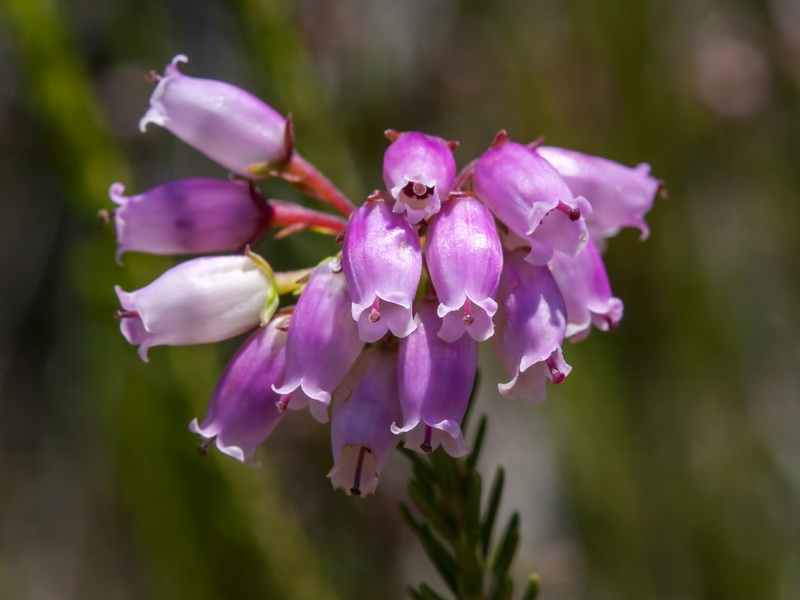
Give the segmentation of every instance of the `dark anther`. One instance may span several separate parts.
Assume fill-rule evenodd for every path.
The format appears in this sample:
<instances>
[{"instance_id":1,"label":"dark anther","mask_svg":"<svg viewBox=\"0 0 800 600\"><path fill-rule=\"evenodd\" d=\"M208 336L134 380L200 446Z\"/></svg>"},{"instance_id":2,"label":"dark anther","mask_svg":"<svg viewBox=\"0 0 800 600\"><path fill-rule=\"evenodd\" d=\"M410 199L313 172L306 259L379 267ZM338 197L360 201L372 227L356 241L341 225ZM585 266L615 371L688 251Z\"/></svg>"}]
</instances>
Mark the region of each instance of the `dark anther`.
<instances>
[{"instance_id":1,"label":"dark anther","mask_svg":"<svg viewBox=\"0 0 800 600\"><path fill-rule=\"evenodd\" d=\"M207 439L201 443L198 447L198 453L202 456L206 456L208 452L208 448L215 442L216 436L214 436L208 439Z\"/></svg>"}]
</instances>

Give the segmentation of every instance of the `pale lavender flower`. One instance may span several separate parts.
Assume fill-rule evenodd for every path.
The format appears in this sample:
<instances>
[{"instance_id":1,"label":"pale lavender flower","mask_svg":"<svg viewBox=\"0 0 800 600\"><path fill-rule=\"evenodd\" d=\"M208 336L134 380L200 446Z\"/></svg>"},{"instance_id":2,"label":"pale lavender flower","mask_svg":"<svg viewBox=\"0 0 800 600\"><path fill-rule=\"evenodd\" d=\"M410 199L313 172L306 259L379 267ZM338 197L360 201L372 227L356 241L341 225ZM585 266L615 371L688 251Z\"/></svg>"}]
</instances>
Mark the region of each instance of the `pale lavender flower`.
<instances>
[{"instance_id":1,"label":"pale lavender flower","mask_svg":"<svg viewBox=\"0 0 800 600\"><path fill-rule=\"evenodd\" d=\"M154 254L192 254L212 252L233 252L257 241L269 223L270 210L264 198L246 182L199 178L175 180L158 186L135 196L123 196L124 186L120 183L113 184L109 192L110 198L120 206L113 213L118 245L117 260L127 251L136 251Z\"/></svg>"},{"instance_id":2,"label":"pale lavender flower","mask_svg":"<svg viewBox=\"0 0 800 600\"><path fill-rule=\"evenodd\" d=\"M285 377L272 388L279 394L293 394L289 407L294 409L308 406L311 413L317 420L325 423L328 419L327 409L333 391L342 380L357 358L363 347L356 324L350 316L350 298L347 292L345 279L339 268L338 259L328 259L317 267L305 287L294 309L288 333Z\"/></svg>"},{"instance_id":3,"label":"pale lavender flower","mask_svg":"<svg viewBox=\"0 0 800 600\"><path fill-rule=\"evenodd\" d=\"M284 350L289 317L282 316L274 319L266 326L257 329L242 345L227 365L213 393L206 416L201 425L196 418L190 424L189 429L207 439L206 444L215 443L220 451L244 463L256 464L255 457L256 450L270 435L285 412L278 404L282 397L272 390L272 384L283 376L285 361Z\"/></svg>"},{"instance_id":4,"label":"pale lavender flower","mask_svg":"<svg viewBox=\"0 0 800 600\"><path fill-rule=\"evenodd\" d=\"M174 135L232 172L245 177L264 176L273 168L287 162L292 148L287 139L287 119L250 93L230 84L220 81L190 77L179 72L178 63L189 61L185 55L177 55L165 69L150 99L151 107L140 121L140 130L145 131L147 124L154 123L171 131Z\"/></svg>"},{"instance_id":5,"label":"pale lavender flower","mask_svg":"<svg viewBox=\"0 0 800 600\"><path fill-rule=\"evenodd\" d=\"M546 266L534 266L525 261L522 250L507 253L498 296L500 307L496 316L497 326L496 334L493 338L496 350L506 370L513 377L509 382L497 385L500 393L506 396L517 396L537 403L545 398L545 383L548 378L555 384L562 382L572 369L563 359L561 347L566 331L566 310L563 298L552 275Z\"/></svg>"},{"instance_id":6,"label":"pale lavender flower","mask_svg":"<svg viewBox=\"0 0 800 600\"><path fill-rule=\"evenodd\" d=\"M497 233L493 217L480 201L470 196L458 197L454 195L431 221L426 237L425 254L426 263L430 277L439 300L438 315L443 321L439 334L445 341L456 341L466 332L477 341L483 341L492 336L494 329L492 318L497 309L496 294L503 263L502 248Z\"/></svg>"},{"instance_id":7,"label":"pale lavender flower","mask_svg":"<svg viewBox=\"0 0 800 600\"><path fill-rule=\"evenodd\" d=\"M397 337L406 337L415 327L411 310L413 300L421 277L422 256L418 234L403 215L394 213L387 202L369 200L353 214L345 234L342 253L342 264L352 302L352 318L357 321L360 338L366 342L376 342L389 330Z\"/></svg>"},{"instance_id":8,"label":"pale lavender flower","mask_svg":"<svg viewBox=\"0 0 800 600\"><path fill-rule=\"evenodd\" d=\"M374 345L363 352L334 395L331 425L331 436L334 464L328 475L334 487L345 491L348 495L365 496L373 493L378 483L380 473L388 456L399 440L399 436L391 433L390 425L401 417L398 399L397 366L397 351Z\"/></svg>"},{"instance_id":9,"label":"pale lavender flower","mask_svg":"<svg viewBox=\"0 0 800 600\"><path fill-rule=\"evenodd\" d=\"M623 302L612 295L610 286L603 260L591 238L584 251L576 257L570 257L557 252L550 264L552 273L565 301L568 322L565 335L575 341L585 338L590 332L592 324L599 329L606 331L617 327L623 315Z\"/></svg>"},{"instance_id":10,"label":"pale lavender flower","mask_svg":"<svg viewBox=\"0 0 800 600\"><path fill-rule=\"evenodd\" d=\"M645 240L649 235L649 229L643 217L652 207L655 196L662 184L650 174L650 167L645 162L632 168L607 159L561 148L543 146L536 149L537 153L553 165L575 194L583 195L591 204L593 211L587 222L590 233L597 240L615 236L622 227L637 227L641 233L640 239Z\"/></svg>"},{"instance_id":11,"label":"pale lavender flower","mask_svg":"<svg viewBox=\"0 0 800 600\"><path fill-rule=\"evenodd\" d=\"M435 302L424 300L416 305L417 329L399 343L398 377L399 397L404 423L399 427L393 422L391 432L398 434L407 432L405 446L416 451L430 452L441 444L449 455L456 457L465 455L468 451L460 426L468 404L476 372L478 355L476 341L465 335L453 343L446 342L437 335L439 324Z\"/></svg>"},{"instance_id":12,"label":"pale lavender flower","mask_svg":"<svg viewBox=\"0 0 800 600\"><path fill-rule=\"evenodd\" d=\"M536 265L545 265L556 250L572 256L577 255L589 239L585 220L591 213L591 206L583 197L574 195L555 169L545 160L528 147L508 141L501 133L493 146L478 161L473 174L474 189L477 195L508 228L531 246L526 260Z\"/></svg>"},{"instance_id":13,"label":"pale lavender flower","mask_svg":"<svg viewBox=\"0 0 800 600\"><path fill-rule=\"evenodd\" d=\"M392 210L399 213L405 211L410 222L414 225L428 216L438 212L442 202L452 190L455 176L455 162L451 149L456 145L440 138L416 132L399 133L390 130L386 135L393 141L385 152L383 164L383 178L387 189L396 201Z\"/></svg>"},{"instance_id":14,"label":"pale lavender flower","mask_svg":"<svg viewBox=\"0 0 800 600\"><path fill-rule=\"evenodd\" d=\"M139 355L146 362L149 347L160 345L186 345L215 342L243 333L270 319L278 304L278 294L272 271L263 259L252 255L208 257L193 259L171 268L146 287L132 292L125 292L117 285L115 289L123 309L117 313L123 334L129 343L139 346Z\"/></svg>"}]
</instances>

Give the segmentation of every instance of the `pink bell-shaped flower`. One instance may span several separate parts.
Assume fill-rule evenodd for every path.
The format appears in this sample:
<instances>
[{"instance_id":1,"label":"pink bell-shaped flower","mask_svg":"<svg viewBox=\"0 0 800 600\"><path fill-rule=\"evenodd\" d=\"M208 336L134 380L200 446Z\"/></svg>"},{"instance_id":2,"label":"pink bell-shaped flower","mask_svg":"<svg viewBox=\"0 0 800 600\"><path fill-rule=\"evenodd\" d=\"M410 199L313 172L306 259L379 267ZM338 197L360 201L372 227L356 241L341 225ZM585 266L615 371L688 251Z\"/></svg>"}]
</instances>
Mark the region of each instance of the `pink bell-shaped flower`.
<instances>
[{"instance_id":1,"label":"pink bell-shaped flower","mask_svg":"<svg viewBox=\"0 0 800 600\"><path fill-rule=\"evenodd\" d=\"M492 318L498 308L495 298L503 265L502 248L492 215L478 199L468 196L458 197L454 195L431 221L426 237L425 252L426 265L439 301L438 316L444 319L438 335L446 341L456 341L466 332L477 341L483 341L492 336L494 329Z\"/></svg>"},{"instance_id":2,"label":"pink bell-shaped flower","mask_svg":"<svg viewBox=\"0 0 800 600\"><path fill-rule=\"evenodd\" d=\"M270 319L278 306L278 292L272 272L264 260L254 255L241 255L198 258L184 262L170 269L146 287L132 292L125 292L117 285L115 289L123 309L117 313L123 334L129 343L139 346L139 355L146 362L149 347L160 345L186 345L215 342L241 334Z\"/></svg>"},{"instance_id":3,"label":"pink bell-shaped flower","mask_svg":"<svg viewBox=\"0 0 800 600\"><path fill-rule=\"evenodd\" d=\"M405 211L410 222L415 224L440 210L441 203L451 191L454 183L456 164L451 150L455 145L440 138L416 132L399 133L389 130L386 135L393 140L385 152L383 164L383 177L386 188L396 201L392 211L399 213Z\"/></svg>"},{"instance_id":4,"label":"pink bell-shaped flower","mask_svg":"<svg viewBox=\"0 0 800 600\"><path fill-rule=\"evenodd\" d=\"M526 400L537 402L545 399L545 383L548 378L555 384L562 382L572 369L563 359L561 347L566 331L566 310L563 298L549 269L545 266L534 266L525 261L522 250L506 253L505 264L498 294L499 304L496 334L493 338L495 348L506 370L513 377L509 382L497 385L500 393L506 396L518 396Z\"/></svg>"},{"instance_id":5,"label":"pink bell-shaped flower","mask_svg":"<svg viewBox=\"0 0 800 600\"><path fill-rule=\"evenodd\" d=\"M165 69L163 77L158 77L158 83L150 99L151 107L140 121L140 129L144 132L148 123L154 123L167 129L177 137L229 170L244 177L264 176L273 168L287 162L292 149L287 140L287 119L263 102L248 92L225 82L191 77L181 74L178 68L179 63L189 61L185 55L177 55Z\"/></svg>"},{"instance_id":6,"label":"pink bell-shaped flower","mask_svg":"<svg viewBox=\"0 0 800 600\"><path fill-rule=\"evenodd\" d=\"M357 327L350 315L350 298L347 292L345 279L339 268L339 260L329 259L316 267L304 289L293 311L287 339L285 375L279 385L272 386L276 393L283 395L293 394L288 408L301 408L308 406L312 415L322 423L328 420L327 408L333 391L343 379L363 348L363 343L359 337Z\"/></svg>"},{"instance_id":7,"label":"pink bell-shaped flower","mask_svg":"<svg viewBox=\"0 0 800 600\"><path fill-rule=\"evenodd\" d=\"M331 425L331 435L334 465L328 475L335 489L343 489L348 495L365 496L373 493L378 483L380 473L388 456L399 440L399 436L392 433L391 424L399 420L401 416L398 400L397 365L397 351L374 345L363 352L334 395Z\"/></svg>"},{"instance_id":8,"label":"pink bell-shaped flower","mask_svg":"<svg viewBox=\"0 0 800 600\"><path fill-rule=\"evenodd\" d=\"M234 252L258 241L270 220L270 210L264 198L246 182L199 178L175 180L158 186L135 196L123 197L124 187L120 182L111 186L109 196L119 207L113 213L118 245L117 260L127 251L137 251L155 254L193 254L219 252Z\"/></svg>"},{"instance_id":9,"label":"pink bell-shaped flower","mask_svg":"<svg viewBox=\"0 0 800 600\"><path fill-rule=\"evenodd\" d=\"M423 300L416 305L417 329L399 342L398 381L400 405L403 416L403 426L391 425L394 434L407 433L405 446L411 449L428 453L441 444L449 455L456 457L464 455L469 451L464 441L460 425L468 404L476 373L478 354L476 341L465 335L452 343L444 341L437 333L439 326L435 302Z\"/></svg>"},{"instance_id":10,"label":"pink bell-shaped flower","mask_svg":"<svg viewBox=\"0 0 800 600\"><path fill-rule=\"evenodd\" d=\"M585 220L591 213L591 206L582 196L576 197L554 168L545 160L528 147L507 141L503 134L499 134L494 144L478 161L473 174L474 189L478 196L507 228L525 241L531 248L526 260L535 265L546 265L556 250L572 256L577 255L589 239Z\"/></svg>"},{"instance_id":11,"label":"pink bell-shaped flower","mask_svg":"<svg viewBox=\"0 0 800 600\"><path fill-rule=\"evenodd\" d=\"M606 331L617 327L623 315L623 302L612 295L610 286L603 260L591 238L582 253L575 257L570 257L559 253L555 254L550 264L551 271L565 301L567 320L566 336L575 341L585 338L590 332L592 324L599 329Z\"/></svg>"},{"instance_id":12,"label":"pink bell-shaped flower","mask_svg":"<svg viewBox=\"0 0 800 600\"><path fill-rule=\"evenodd\" d=\"M543 146L536 149L537 153L553 165L574 193L585 197L591 204L593 211L587 222L590 234L597 240L612 237L623 227L637 227L641 233L640 239L645 240L649 235L649 229L643 217L652 208L655 196L662 184L650 174L650 167L645 162L632 168L607 159L561 148Z\"/></svg>"},{"instance_id":13,"label":"pink bell-shaped flower","mask_svg":"<svg viewBox=\"0 0 800 600\"><path fill-rule=\"evenodd\" d=\"M385 335L389 329L397 337L406 337L415 327L411 310L413 300L421 277L422 256L418 234L403 215L394 213L389 202L369 200L353 213L344 238L342 254L342 264L352 302L352 318L357 321L360 338L366 342L375 342Z\"/></svg>"},{"instance_id":14,"label":"pink bell-shaped flower","mask_svg":"<svg viewBox=\"0 0 800 600\"><path fill-rule=\"evenodd\" d=\"M201 425L196 418L190 424L189 429L206 439L209 444L213 442L220 451L244 463L256 464L255 457L256 450L269 436L285 413L277 404L281 397L272 390L272 384L283 376L285 361L285 343L289 317L282 316L274 319L266 326L257 329L242 345L227 365L215 389L205 418Z\"/></svg>"}]
</instances>

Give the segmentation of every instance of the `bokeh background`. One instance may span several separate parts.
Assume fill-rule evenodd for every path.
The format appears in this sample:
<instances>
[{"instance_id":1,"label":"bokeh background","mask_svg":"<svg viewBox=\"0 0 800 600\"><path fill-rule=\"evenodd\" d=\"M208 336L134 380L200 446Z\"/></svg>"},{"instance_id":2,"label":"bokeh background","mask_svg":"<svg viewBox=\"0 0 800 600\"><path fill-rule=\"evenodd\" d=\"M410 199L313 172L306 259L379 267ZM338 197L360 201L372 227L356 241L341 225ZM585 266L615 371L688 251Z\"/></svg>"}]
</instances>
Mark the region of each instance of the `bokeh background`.
<instances>
[{"instance_id":1,"label":"bokeh background","mask_svg":"<svg viewBox=\"0 0 800 600\"><path fill-rule=\"evenodd\" d=\"M294 118L299 149L358 202L379 185L385 128L419 130L462 141L456 156L461 166L484 149L501 127L519 142L537 139L634 164L646 160L669 187L648 218L653 236L643 244L632 230L611 241L606 258L614 290L627 304L621 328L564 349L574 373L536 408L499 397L493 384L502 375L488 350L478 410L490 414L489 444L481 465L488 477L498 463L507 467L509 483L503 509L522 512L524 538L515 568L519 581L531 570L542 575L544 599L794 599L800 597L799 225L800 221L800 3L796 0L426 0L178 1L1 0L0 13L0 597L18 599L89 598L401 598L407 583L438 582L396 513L409 470L400 455L390 461L375 498L353 500L333 491L325 476L331 462L327 429L303 414L291 414L265 446L262 469L247 468L215 452L203 459L186 424L203 415L216 378L238 341L210 346L154 349L146 366L121 336L111 316L117 305L112 285L135 290L153 279L175 260L128 254L123 268L114 263L114 233L96 222L111 183L121 180L132 194L176 177L226 176L222 169L155 126L143 136L136 128L152 88L142 76L182 52L190 56L187 74L225 80L247 88ZM259 248L279 269L306 265L337 248L331 239L306 233ZM262 186L272 198L299 198L278 181Z\"/></svg>"}]
</instances>

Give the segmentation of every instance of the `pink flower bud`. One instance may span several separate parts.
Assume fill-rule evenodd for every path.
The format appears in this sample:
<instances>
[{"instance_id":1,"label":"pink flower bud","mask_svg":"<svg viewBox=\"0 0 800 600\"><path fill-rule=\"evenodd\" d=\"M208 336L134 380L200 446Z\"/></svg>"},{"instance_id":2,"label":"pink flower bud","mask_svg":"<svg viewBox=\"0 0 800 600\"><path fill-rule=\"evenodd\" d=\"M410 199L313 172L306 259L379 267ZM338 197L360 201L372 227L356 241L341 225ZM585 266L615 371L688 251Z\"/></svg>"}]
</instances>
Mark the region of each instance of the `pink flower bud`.
<instances>
[{"instance_id":1,"label":"pink flower bud","mask_svg":"<svg viewBox=\"0 0 800 600\"><path fill-rule=\"evenodd\" d=\"M642 241L649 236L649 229L644 220L644 215L652 208L654 199L661 185L659 181L651 176L649 165L643 163L633 168L628 167L607 159L561 148L542 146L535 151L553 165L574 193L582 195L591 203L593 212L587 223L591 235L597 239L612 237L623 227L636 227L640 229Z\"/></svg>"},{"instance_id":2,"label":"pink flower bud","mask_svg":"<svg viewBox=\"0 0 800 600\"><path fill-rule=\"evenodd\" d=\"M191 431L200 435L210 443L214 442L220 451L244 463L256 464L255 457L256 450L269 436L285 412L276 405L282 397L271 389L272 384L283 376L285 357L284 350L289 317L277 317L266 326L257 329L242 345L227 365L214 391L206 417L201 426L195 418L189 426Z\"/></svg>"},{"instance_id":3,"label":"pink flower bud","mask_svg":"<svg viewBox=\"0 0 800 600\"><path fill-rule=\"evenodd\" d=\"M545 398L545 382L548 378L555 384L562 382L572 368L563 360L561 348L566 329L566 310L563 298L547 266L535 266L526 262L520 250L507 253L498 296L500 306L497 315L497 331L493 339L497 353L512 379L508 383L497 385L500 393L507 396L519 396L526 400L538 402Z\"/></svg>"},{"instance_id":4,"label":"pink flower bud","mask_svg":"<svg viewBox=\"0 0 800 600\"><path fill-rule=\"evenodd\" d=\"M244 177L266 174L272 166L280 165L288 159L291 149L286 140L287 120L273 109L251 94L235 86L219 81L189 77L179 72L177 64L189 61L185 55L177 55L166 68L150 99L151 107L140 121L140 130L145 131L147 124L154 123L169 130L177 137L229 170Z\"/></svg>"},{"instance_id":5,"label":"pink flower bud","mask_svg":"<svg viewBox=\"0 0 800 600\"><path fill-rule=\"evenodd\" d=\"M430 277L439 300L438 315L444 319L439 335L446 341L456 341L466 332L477 341L483 341L492 336L494 329L492 318L498 307L494 299L503 265L502 248L497 233L493 217L480 201L473 197L453 197L431 221L426 238L425 257Z\"/></svg>"},{"instance_id":6,"label":"pink flower bud","mask_svg":"<svg viewBox=\"0 0 800 600\"><path fill-rule=\"evenodd\" d=\"M560 253L555 254L550 264L552 273L565 301L568 322L565 335L577 341L586 337L590 332L592 323L599 329L606 331L617 327L622 317L623 305L620 299L612 296L608 278L603 261L593 241L590 239L584 251L576 257L570 257Z\"/></svg>"},{"instance_id":7,"label":"pink flower bud","mask_svg":"<svg viewBox=\"0 0 800 600\"><path fill-rule=\"evenodd\" d=\"M213 252L234 252L258 240L269 222L270 211L265 200L246 183L212 179L184 179L168 182L135 196L123 197L124 187L120 182L111 186L109 195L120 207L113 212L118 244L117 261L126 251L137 251L155 254L191 254Z\"/></svg>"},{"instance_id":8,"label":"pink flower bud","mask_svg":"<svg viewBox=\"0 0 800 600\"><path fill-rule=\"evenodd\" d=\"M469 451L464 441L460 425L467 407L476 373L478 354L476 341L465 335L450 344L437 335L439 324L435 303L423 300L416 305L417 313L416 317L417 329L399 343L398 378L399 396L403 419L403 426L392 425L392 432L398 434L407 432L405 446L416 451L430 452L441 444L449 455L456 457L464 455Z\"/></svg>"},{"instance_id":9,"label":"pink flower bud","mask_svg":"<svg viewBox=\"0 0 800 600\"><path fill-rule=\"evenodd\" d=\"M508 229L523 239L531 248L526 260L535 265L544 265L549 261L555 250L574 256L582 250L589 238L585 220L591 213L591 206L582 196L575 197L558 173L547 161L525 146L507 141L503 143L502 139L482 155L477 164L473 176L474 188L478 196L505 225Z\"/></svg>"},{"instance_id":10,"label":"pink flower bud","mask_svg":"<svg viewBox=\"0 0 800 600\"><path fill-rule=\"evenodd\" d=\"M132 292L125 292L117 285L115 289L124 310L117 313L123 334L130 344L139 344L139 355L146 362L149 347L160 345L186 345L215 342L241 334L257 326L262 320L268 321L277 306L278 300L276 286L267 266L248 256L220 256L193 259L171 268L146 287Z\"/></svg>"},{"instance_id":11,"label":"pink flower bud","mask_svg":"<svg viewBox=\"0 0 800 600\"><path fill-rule=\"evenodd\" d=\"M331 428L331 434L334 465L328 475L335 489L342 489L349 495L366 496L374 492L379 480L379 475L388 456L399 440L399 436L392 434L390 425L400 418L397 385L397 351L374 346L363 352L334 395Z\"/></svg>"},{"instance_id":12,"label":"pink flower bud","mask_svg":"<svg viewBox=\"0 0 800 600\"><path fill-rule=\"evenodd\" d=\"M422 257L418 234L403 215L393 213L389 204L385 202L366 201L352 216L344 238L342 264L352 302L352 318L357 321L360 338L366 342L375 342L385 335L389 329L396 337L405 337L415 328L411 308L421 275Z\"/></svg>"},{"instance_id":13,"label":"pink flower bud","mask_svg":"<svg viewBox=\"0 0 800 600\"><path fill-rule=\"evenodd\" d=\"M307 405L313 416L323 423L328 420L327 409L333 391L343 379L363 348L363 343L359 337L357 327L350 315L350 298L347 292L345 279L338 267L337 259L330 259L318 265L305 287L294 309L288 332L285 375L280 385L272 388L279 394L293 394L289 408L301 408Z\"/></svg>"},{"instance_id":14,"label":"pink flower bud","mask_svg":"<svg viewBox=\"0 0 800 600\"><path fill-rule=\"evenodd\" d=\"M399 133L391 132L391 136L398 135L386 150L383 165L383 178L387 189L396 201L392 211L399 213L406 211L409 221L414 225L427 216L438 212L442 202L452 190L455 176L455 162L449 144L440 138L416 132Z\"/></svg>"}]
</instances>

